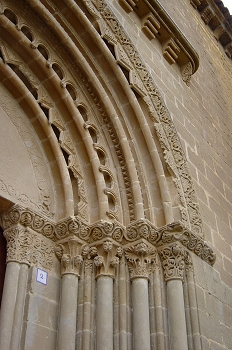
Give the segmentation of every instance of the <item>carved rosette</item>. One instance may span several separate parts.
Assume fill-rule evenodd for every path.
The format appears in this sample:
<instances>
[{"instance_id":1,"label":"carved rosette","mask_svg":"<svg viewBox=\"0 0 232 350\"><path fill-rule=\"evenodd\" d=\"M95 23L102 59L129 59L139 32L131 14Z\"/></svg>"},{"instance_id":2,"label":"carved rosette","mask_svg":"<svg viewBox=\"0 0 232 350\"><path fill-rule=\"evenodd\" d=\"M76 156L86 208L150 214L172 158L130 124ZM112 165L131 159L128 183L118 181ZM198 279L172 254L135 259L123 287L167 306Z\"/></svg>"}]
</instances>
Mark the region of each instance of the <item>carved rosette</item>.
<instances>
[{"instance_id":1,"label":"carved rosette","mask_svg":"<svg viewBox=\"0 0 232 350\"><path fill-rule=\"evenodd\" d=\"M119 265L120 258L121 258L123 253L123 249L110 240L106 240L98 245L97 247L91 247L96 249L97 254L94 258L93 260L97 270L97 278L101 275L106 275L111 277L114 278L117 266Z\"/></svg>"},{"instance_id":2,"label":"carved rosette","mask_svg":"<svg viewBox=\"0 0 232 350\"><path fill-rule=\"evenodd\" d=\"M149 245L144 241L146 240L141 240L141 241L134 245L125 248L125 255L127 259L130 274L130 278L132 279L137 278L149 278L150 272L151 274L153 264L156 264L157 258L157 253L155 248Z\"/></svg>"},{"instance_id":3,"label":"carved rosette","mask_svg":"<svg viewBox=\"0 0 232 350\"><path fill-rule=\"evenodd\" d=\"M159 250L159 254L162 264L164 272L164 277L166 282L170 280L178 279L179 280L183 281L184 274L185 270L185 262L187 254L186 250L180 245L178 244L173 244L173 245L165 247Z\"/></svg>"},{"instance_id":4,"label":"carved rosette","mask_svg":"<svg viewBox=\"0 0 232 350\"><path fill-rule=\"evenodd\" d=\"M61 262L61 274L62 276L66 274L73 274L78 276L79 278L80 274L80 270L82 265L83 259L82 255L81 254L82 246L83 242L81 242L75 238L72 238L64 242L60 243L58 243L55 247L55 253L58 258Z\"/></svg>"}]
</instances>

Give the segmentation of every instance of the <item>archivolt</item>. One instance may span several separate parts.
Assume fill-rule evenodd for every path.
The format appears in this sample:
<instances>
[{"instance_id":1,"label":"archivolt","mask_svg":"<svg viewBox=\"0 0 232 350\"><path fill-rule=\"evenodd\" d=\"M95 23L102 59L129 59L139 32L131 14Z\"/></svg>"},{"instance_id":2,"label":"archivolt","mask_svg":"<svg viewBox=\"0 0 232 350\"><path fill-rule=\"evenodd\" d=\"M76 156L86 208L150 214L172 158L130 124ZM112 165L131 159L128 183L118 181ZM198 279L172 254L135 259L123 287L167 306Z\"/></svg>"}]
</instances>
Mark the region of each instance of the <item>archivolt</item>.
<instances>
[{"instance_id":1,"label":"archivolt","mask_svg":"<svg viewBox=\"0 0 232 350\"><path fill-rule=\"evenodd\" d=\"M8 5L13 6L27 18L27 25L21 15L13 11L11 16L0 16L1 25L4 29L2 36L6 43L12 44L21 61L29 62L28 78L32 86L29 71L38 81L38 100L32 93L28 94L19 82L20 76L13 78L14 83L33 108L33 113L39 120L50 141L58 162L64 190L66 216L76 214L73 193L72 182L69 175L71 171L82 185L79 195L78 215L82 213L85 219L91 221L99 219L116 219L126 224L131 220L143 218L145 216L159 226L180 219L197 233L201 233L201 222L189 172L180 142L168 112L160 95L145 66L131 41L109 8L103 1L99 1L97 6L90 1L77 4L74 0L66 0L61 4L54 1L46 2L47 6L36 0L27 0L27 4L23 1L2 2L2 14ZM179 201L175 204L169 193L168 178L172 178L179 196ZM181 216L174 215L172 206L178 206ZM40 30L36 30L28 18L34 18ZM88 12L87 16L83 13L84 3ZM97 197L97 208L91 201ZM53 134L51 125L47 125L47 118L53 126ZM2 64L3 71L10 69ZM53 16L53 11L58 13L58 17ZM57 137L62 149L58 148ZM65 141L65 134L69 141ZM64 60L65 66L60 63Z\"/></svg>"}]
</instances>

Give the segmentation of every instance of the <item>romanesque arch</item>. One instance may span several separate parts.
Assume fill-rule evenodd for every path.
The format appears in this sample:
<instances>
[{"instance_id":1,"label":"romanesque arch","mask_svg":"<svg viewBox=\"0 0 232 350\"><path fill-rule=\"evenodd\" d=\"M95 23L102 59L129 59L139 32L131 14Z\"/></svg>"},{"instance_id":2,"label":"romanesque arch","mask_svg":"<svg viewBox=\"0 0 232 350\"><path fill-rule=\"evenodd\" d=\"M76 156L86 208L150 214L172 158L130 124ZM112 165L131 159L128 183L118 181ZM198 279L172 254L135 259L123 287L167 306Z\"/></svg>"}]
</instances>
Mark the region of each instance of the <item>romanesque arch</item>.
<instances>
[{"instance_id":1,"label":"romanesque arch","mask_svg":"<svg viewBox=\"0 0 232 350\"><path fill-rule=\"evenodd\" d=\"M56 301L59 312L53 347L59 349L94 348L96 338L97 349L148 349L153 348L168 349L169 343L178 337L177 348L185 350L188 342L194 343L195 349L200 349L199 331L194 312L185 320L186 299L183 295L183 279L186 283L187 292L194 294L191 256L190 251L212 264L215 258L213 252L203 240L201 221L196 198L184 153L170 115L152 78L129 37L105 2L48 1L47 5L35 0L19 1L2 1L0 5L1 40L0 45L1 92L0 96L1 116L9 136L9 145L2 156L9 173L3 172L1 180L1 196L15 204L2 213L1 225L8 244L8 270L5 303L1 311L2 322L7 319L8 325L3 331L4 340L1 349L16 349L21 340L22 348L29 346L29 331L24 322L26 312L31 313L24 303L28 299L35 303L26 288L31 266L39 266L57 276L61 260L62 285ZM166 313L166 296L169 304L170 333L168 338ZM18 282L15 290L9 286L13 274ZM176 326L175 305L179 308L179 331ZM187 341L186 322L194 328ZM190 307L194 308L195 298L191 297ZM11 326L16 331L8 335ZM165 280L168 288L162 289ZM10 306L7 318L6 311Z\"/></svg>"}]
</instances>

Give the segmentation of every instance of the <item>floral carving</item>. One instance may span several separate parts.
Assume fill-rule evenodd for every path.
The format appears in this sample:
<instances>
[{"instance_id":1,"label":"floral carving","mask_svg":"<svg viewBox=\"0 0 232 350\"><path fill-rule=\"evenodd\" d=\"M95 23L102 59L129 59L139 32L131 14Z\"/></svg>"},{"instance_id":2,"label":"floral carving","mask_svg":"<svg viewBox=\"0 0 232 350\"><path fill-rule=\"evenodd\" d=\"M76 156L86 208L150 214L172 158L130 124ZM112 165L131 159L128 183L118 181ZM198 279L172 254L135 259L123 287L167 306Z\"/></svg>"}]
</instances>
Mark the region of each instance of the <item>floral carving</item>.
<instances>
[{"instance_id":1,"label":"floral carving","mask_svg":"<svg viewBox=\"0 0 232 350\"><path fill-rule=\"evenodd\" d=\"M70 274L74 274L78 276L80 276L80 270L82 265L83 259L82 254L81 256L82 246L83 243L73 237L64 242L60 243L55 246L55 253L57 257L61 262L61 275Z\"/></svg>"},{"instance_id":2,"label":"floral carving","mask_svg":"<svg viewBox=\"0 0 232 350\"><path fill-rule=\"evenodd\" d=\"M181 245L177 244L172 245L164 248L160 250L159 251L159 256L160 256L164 272L165 281L168 281L174 279L178 279L183 280L185 267L186 251Z\"/></svg>"},{"instance_id":3,"label":"floral carving","mask_svg":"<svg viewBox=\"0 0 232 350\"><path fill-rule=\"evenodd\" d=\"M4 231L4 235L7 241L7 262L16 261L20 263L24 263L30 265L38 265L50 270L52 267L53 260L52 260L54 248L52 243L41 236L38 235L33 231L27 228L22 227L21 225L17 225Z\"/></svg>"},{"instance_id":4,"label":"floral carving","mask_svg":"<svg viewBox=\"0 0 232 350\"><path fill-rule=\"evenodd\" d=\"M112 277L114 277L116 269L119 264L120 259L122 256L122 248L117 246L110 240L106 240L100 244L96 247L91 247L96 249L97 253L97 254L94 258L94 263L97 269L97 276L102 275L108 275Z\"/></svg>"},{"instance_id":5,"label":"floral carving","mask_svg":"<svg viewBox=\"0 0 232 350\"><path fill-rule=\"evenodd\" d=\"M156 262L156 258L157 254L155 248L149 245L143 240L142 241L134 245L127 248L125 248L125 255L127 259L131 279L138 277L149 278L152 269L152 265Z\"/></svg>"}]
</instances>

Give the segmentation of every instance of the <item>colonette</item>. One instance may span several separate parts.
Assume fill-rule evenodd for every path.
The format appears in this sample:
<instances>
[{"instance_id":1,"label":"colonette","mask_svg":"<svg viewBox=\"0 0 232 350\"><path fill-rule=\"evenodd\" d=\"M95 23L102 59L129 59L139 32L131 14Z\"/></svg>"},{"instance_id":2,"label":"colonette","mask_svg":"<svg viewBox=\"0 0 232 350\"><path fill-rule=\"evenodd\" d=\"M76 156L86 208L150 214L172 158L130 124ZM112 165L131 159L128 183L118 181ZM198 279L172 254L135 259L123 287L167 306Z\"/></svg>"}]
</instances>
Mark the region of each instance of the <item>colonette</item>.
<instances>
[{"instance_id":1,"label":"colonette","mask_svg":"<svg viewBox=\"0 0 232 350\"><path fill-rule=\"evenodd\" d=\"M121 350L128 348L130 342L133 350L147 349L167 349L167 342L172 350L187 350L192 343L194 349L201 349L191 254L197 255L208 263L213 264L215 257L213 252L203 240L184 227L181 223L173 223L158 229L145 219L138 220L126 227L117 222L109 222L101 220L90 226L76 216L55 223L41 215L19 205L15 205L1 215L1 223L7 243L7 265L1 312L1 349L17 350L22 334L22 328L29 269L36 264L51 270L55 256L60 260L61 268L60 272L61 276L60 301L57 346L58 350L74 350L79 342L78 335L81 337L82 349L90 349L93 342L92 323L94 322L96 329L96 350L114 349L115 341ZM79 292L79 282L84 290L84 296L81 329L77 330L80 303ZM168 313L169 340L167 339L166 306ZM189 311L189 319L185 319L187 306ZM188 293L188 306L183 293ZM187 330L188 326L192 330L190 335ZM167 303L162 301L167 297ZM162 286L165 280L166 286Z\"/></svg>"},{"instance_id":2,"label":"colonette","mask_svg":"<svg viewBox=\"0 0 232 350\"><path fill-rule=\"evenodd\" d=\"M89 349L106 350L154 350L200 350L201 346L192 259L202 259L212 266L216 255L203 239L201 218L185 155L170 114L150 74L137 49L106 1L43 1L34 0L12 1L2 0L0 17L1 33L0 61L1 77L1 113L21 140L30 175L25 171L19 181L13 167L13 183L20 187L32 177L34 181L25 195L13 190L6 177L1 182L1 203L7 201L1 212L1 226L7 242L7 265L0 317L0 350L32 349L38 328L51 340L49 347L60 350ZM171 36L165 44L163 55L173 64L177 55L172 48L179 44L181 53L176 62L181 67L180 74L184 84L188 84L199 63L196 53L156 0L152 9L146 0L137 5L152 18L155 7L162 16L162 34ZM49 276L47 289L39 289L39 297L33 300L34 274L40 268ZM47 310L47 319L40 315L38 308L42 299L51 307L53 316L49 318L51 310ZM55 299L49 304L48 286L53 288Z\"/></svg>"}]
</instances>

